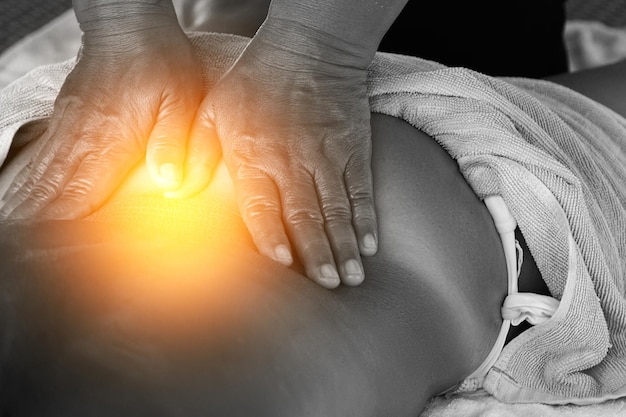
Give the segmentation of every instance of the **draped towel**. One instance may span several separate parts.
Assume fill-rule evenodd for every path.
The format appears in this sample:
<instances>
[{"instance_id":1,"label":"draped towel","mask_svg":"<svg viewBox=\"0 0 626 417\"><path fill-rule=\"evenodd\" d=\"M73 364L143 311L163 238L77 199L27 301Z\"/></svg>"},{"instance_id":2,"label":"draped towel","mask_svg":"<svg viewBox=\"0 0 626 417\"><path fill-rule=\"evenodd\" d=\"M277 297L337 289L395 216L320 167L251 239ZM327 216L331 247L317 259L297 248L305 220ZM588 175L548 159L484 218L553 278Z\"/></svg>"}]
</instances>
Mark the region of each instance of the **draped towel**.
<instances>
[{"instance_id":1,"label":"draped towel","mask_svg":"<svg viewBox=\"0 0 626 417\"><path fill-rule=\"evenodd\" d=\"M430 135L456 160L463 175L479 197L501 195L515 218L552 296L560 300L559 308L551 319L526 331L509 343L486 378L484 388L498 399L508 402L589 403L626 396L626 304L625 293L626 228L626 120L605 107L566 88L544 81L521 79L496 79L463 68L446 68L438 64L420 59L379 53L369 68L368 90L372 111L400 117ZM73 60L55 65L39 68L0 91L0 161L4 160L17 129L27 121L50 116L56 95L73 64ZM248 39L227 35L191 33L190 37L202 64L206 90L210 88L231 65L245 46Z\"/></svg>"}]
</instances>

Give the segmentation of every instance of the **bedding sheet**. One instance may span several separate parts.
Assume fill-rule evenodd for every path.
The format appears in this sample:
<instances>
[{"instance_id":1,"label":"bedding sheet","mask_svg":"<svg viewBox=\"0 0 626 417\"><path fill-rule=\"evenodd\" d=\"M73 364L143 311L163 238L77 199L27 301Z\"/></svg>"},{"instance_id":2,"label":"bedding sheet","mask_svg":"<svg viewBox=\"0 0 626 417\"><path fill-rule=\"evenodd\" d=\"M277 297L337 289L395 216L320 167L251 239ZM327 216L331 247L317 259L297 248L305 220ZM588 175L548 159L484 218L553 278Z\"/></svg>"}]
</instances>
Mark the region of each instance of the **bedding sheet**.
<instances>
[{"instance_id":1,"label":"bedding sheet","mask_svg":"<svg viewBox=\"0 0 626 417\"><path fill-rule=\"evenodd\" d=\"M36 66L47 63L60 61L75 55L80 43L80 34L72 13L70 12L63 15L45 27L20 42L0 57L0 83L6 84ZM483 394L468 397L437 398L432 401L422 415L430 417L459 416L585 416L593 415L606 416L626 415L626 400L617 400L595 405L583 406L566 405L562 406L550 406L538 404L507 405L499 402L490 396ZM183 2L179 2L178 7L184 7Z\"/></svg>"}]
</instances>

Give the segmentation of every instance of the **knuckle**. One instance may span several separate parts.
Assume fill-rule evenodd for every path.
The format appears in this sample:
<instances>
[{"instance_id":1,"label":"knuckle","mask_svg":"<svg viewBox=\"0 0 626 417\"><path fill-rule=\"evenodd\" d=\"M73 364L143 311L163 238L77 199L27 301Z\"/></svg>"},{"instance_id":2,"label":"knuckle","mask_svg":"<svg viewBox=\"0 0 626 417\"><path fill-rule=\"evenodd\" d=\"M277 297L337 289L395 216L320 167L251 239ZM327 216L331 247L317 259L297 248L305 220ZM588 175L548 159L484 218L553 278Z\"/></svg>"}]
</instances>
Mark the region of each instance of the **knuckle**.
<instances>
[{"instance_id":1,"label":"knuckle","mask_svg":"<svg viewBox=\"0 0 626 417\"><path fill-rule=\"evenodd\" d=\"M322 203L322 208L324 219L327 223L349 223L352 216L352 211L350 207L344 204L334 203Z\"/></svg>"},{"instance_id":2,"label":"knuckle","mask_svg":"<svg viewBox=\"0 0 626 417\"><path fill-rule=\"evenodd\" d=\"M376 222L376 211L375 209L373 192L368 189L361 189L357 190L353 190L349 195L352 209L353 220L360 224L372 223Z\"/></svg>"},{"instance_id":3,"label":"knuckle","mask_svg":"<svg viewBox=\"0 0 626 417\"><path fill-rule=\"evenodd\" d=\"M246 163L242 161L238 160L233 164L232 173L236 181L242 184L246 184L256 186L257 183L265 181L268 177L265 171L259 168Z\"/></svg>"},{"instance_id":4,"label":"knuckle","mask_svg":"<svg viewBox=\"0 0 626 417\"><path fill-rule=\"evenodd\" d=\"M353 181L348 183L347 187L348 195L351 200L363 200L372 199L373 195L373 190L370 182L366 182L364 178L361 178L360 181Z\"/></svg>"},{"instance_id":5,"label":"knuckle","mask_svg":"<svg viewBox=\"0 0 626 417\"><path fill-rule=\"evenodd\" d=\"M351 222L342 220L343 221L327 222L325 230L326 230L328 237L332 244L335 251L342 253L356 253L356 246L355 233Z\"/></svg>"},{"instance_id":6,"label":"knuckle","mask_svg":"<svg viewBox=\"0 0 626 417\"><path fill-rule=\"evenodd\" d=\"M295 208L286 211L285 216L285 220L287 223L296 227L307 225L310 225L322 227L324 223L324 219L322 215L319 211L308 208Z\"/></svg>"},{"instance_id":7,"label":"knuckle","mask_svg":"<svg viewBox=\"0 0 626 417\"><path fill-rule=\"evenodd\" d=\"M242 197L240 205L240 209L245 217L250 221L255 221L268 215L279 215L280 211L280 207L277 201L274 200L262 195L247 195Z\"/></svg>"},{"instance_id":8,"label":"knuckle","mask_svg":"<svg viewBox=\"0 0 626 417\"><path fill-rule=\"evenodd\" d=\"M365 211L355 211L355 213L353 219L354 223L358 225L371 225L376 223L376 216L373 210L369 210Z\"/></svg>"},{"instance_id":9,"label":"knuckle","mask_svg":"<svg viewBox=\"0 0 626 417\"><path fill-rule=\"evenodd\" d=\"M373 210L374 201L373 194L370 190L362 189L358 190L350 190L349 194L349 198L352 205L355 210Z\"/></svg>"},{"instance_id":10,"label":"knuckle","mask_svg":"<svg viewBox=\"0 0 626 417\"><path fill-rule=\"evenodd\" d=\"M65 188L62 193L64 198L68 198L77 202L85 199L90 193L94 186L94 182L92 179L85 177L79 177L73 179Z\"/></svg>"},{"instance_id":11,"label":"knuckle","mask_svg":"<svg viewBox=\"0 0 626 417\"><path fill-rule=\"evenodd\" d=\"M333 259L332 253L328 244L328 241L324 239L320 236L305 236L301 243L301 252L306 255L302 257L306 257L305 262L307 261L317 263L321 260L327 259L329 261Z\"/></svg>"},{"instance_id":12,"label":"knuckle","mask_svg":"<svg viewBox=\"0 0 626 417\"><path fill-rule=\"evenodd\" d=\"M2 198L3 201L6 202L12 199L17 198L23 197L27 196L30 191L33 187L35 183L32 178L28 178L23 181L17 181L13 184L10 187Z\"/></svg>"},{"instance_id":13,"label":"knuckle","mask_svg":"<svg viewBox=\"0 0 626 417\"><path fill-rule=\"evenodd\" d=\"M45 202L54 199L59 193L59 186L58 182L53 179L43 179L32 187L29 198L38 202Z\"/></svg>"},{"instance_id":14,"label":"knuckle","mask_svg":"<svg viewBox=\"0 0 626 417\"><path fill-rule=\"evenodd\" d=\"M64 190L59 199L55 202L56 208L55 212L58 217L62 217L66 215L66 213L78 213L83 212L87 214L96 210L101 202L90 193L90 186L87 184L83 184L79 181L71 184Z\"/></svg>"}]
</instances>

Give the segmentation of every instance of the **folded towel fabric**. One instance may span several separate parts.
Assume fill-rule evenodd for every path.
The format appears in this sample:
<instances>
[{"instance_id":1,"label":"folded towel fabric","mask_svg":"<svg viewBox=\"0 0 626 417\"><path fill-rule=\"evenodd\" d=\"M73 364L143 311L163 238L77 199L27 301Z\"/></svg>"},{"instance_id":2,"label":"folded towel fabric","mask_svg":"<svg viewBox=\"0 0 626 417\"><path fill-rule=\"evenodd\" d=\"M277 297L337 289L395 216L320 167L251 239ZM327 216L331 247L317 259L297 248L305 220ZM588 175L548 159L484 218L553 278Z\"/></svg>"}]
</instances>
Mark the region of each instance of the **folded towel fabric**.
<instances>
[{"instance_id":1,"label":"folded towel fabric","mask_svg":"<svg viewBox=\"0 0 626 417\"><path fill-rule=\"evenodd\" d=\"M397 55L379 54L370 67L368 89L372 111L399 117L435 138L457 162L461 171L478 196L501 195L518 223L541 273L553 296L560 300L560 307L551 319L526 331L508 344L487 377L484 388L498 399L507 402L590 403L626 396L626 303L625 292L626 232L626 120L610 110L566 88L543 81L520 79L495 79L462 68L447 68L432 62ZM73 63L68 61L60 64L39 68L0 91L0 161L4 160L17 129L29 120L49 117L54 99ZM208 90L230 66L245 46L247 39L227 35L189 34L203 66L205 86Z\"/></svg>"}]
</instances>

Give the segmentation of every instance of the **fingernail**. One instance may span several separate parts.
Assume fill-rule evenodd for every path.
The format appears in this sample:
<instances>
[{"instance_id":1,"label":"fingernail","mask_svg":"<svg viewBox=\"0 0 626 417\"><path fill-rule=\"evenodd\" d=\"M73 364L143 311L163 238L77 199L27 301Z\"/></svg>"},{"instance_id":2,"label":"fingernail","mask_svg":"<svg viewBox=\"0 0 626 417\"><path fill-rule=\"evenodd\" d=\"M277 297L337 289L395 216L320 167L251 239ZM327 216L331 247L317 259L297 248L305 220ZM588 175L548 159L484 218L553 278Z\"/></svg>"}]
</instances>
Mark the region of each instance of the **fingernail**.
<instances>
[{"instance_id":1,"label":"fingernail","mask_svg":"<svg viewBox=\"0 0 626 417\"><path fill-rule=\"evenodd\" d=\"M356 285L360 284L363 280L363 271L359 262L355 259L351 259L346 262L344 266L347 277L346 278L346 284L352 285Z\"/></svg>"},{"instance_id":2,"label":"fingernail","mask_svg":"<svg viewBox=\"0 0 626 417\"><path fill-rule=\"evenodd\" d=\"M167 163L160 166L159 170L159 174L161 178L169 182L174 183L178 183L180 180L180 173L177 166L172 163Z\"/></svg>"},{"instance_id":3,"label":"fingernail","mask_svg":"<svg viewBox=\"0 0 626 417\"><path fill-rule=\"evenodd\" d=\"M337 287L340 283L339 274L334 266L330 264L324 264L320 269L320 279L330 288Z\"/></svg>"},{"instance_id":4,"label":"fingernail","mask_svg":"<svg viewBox=\"0 0 626 417\"><path fill-rule=\"evenodd\" d=\"M286 245L281 245L276 246L274 253L275 260L282 264L286 266L290 266L292 264L293 260L291 253L289 249Z\"/></svg>"},{"instance_id":5,"label":"fingernail","mask_svg":"<svg viewBox=\"0 0 626 417\"><path fill-rule=\"evenodd\" d=\"M373 234L366 234L363 239L362 244L363 244L363 248L370 251L376 251L377 249L377 243L376 239Z\"/></svg>"}]
</instances>

